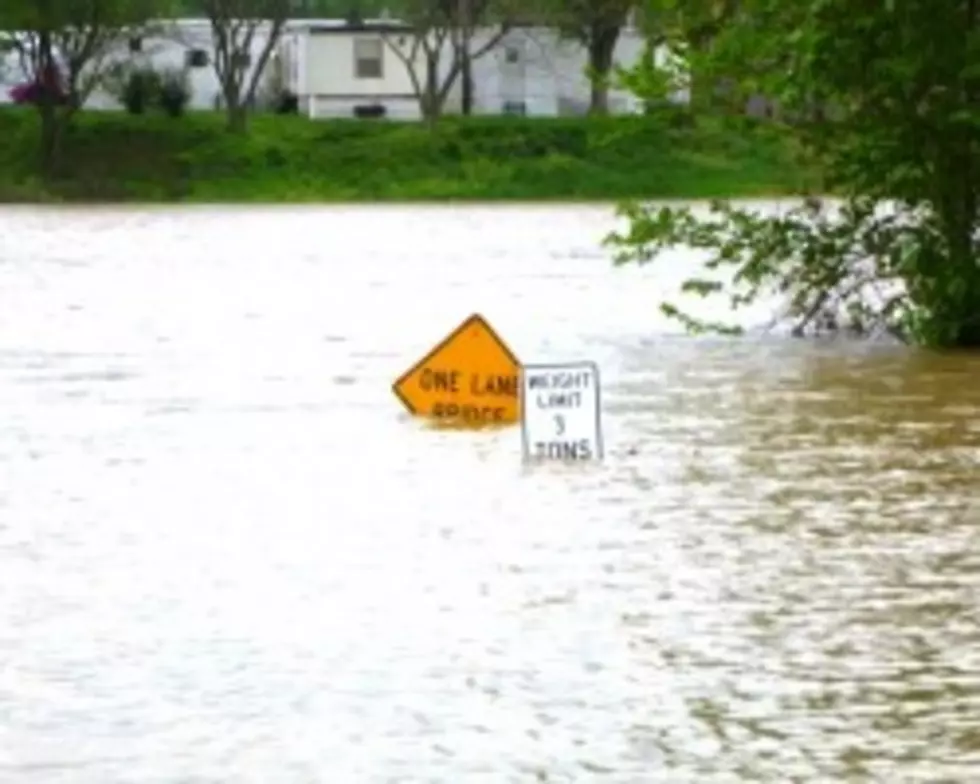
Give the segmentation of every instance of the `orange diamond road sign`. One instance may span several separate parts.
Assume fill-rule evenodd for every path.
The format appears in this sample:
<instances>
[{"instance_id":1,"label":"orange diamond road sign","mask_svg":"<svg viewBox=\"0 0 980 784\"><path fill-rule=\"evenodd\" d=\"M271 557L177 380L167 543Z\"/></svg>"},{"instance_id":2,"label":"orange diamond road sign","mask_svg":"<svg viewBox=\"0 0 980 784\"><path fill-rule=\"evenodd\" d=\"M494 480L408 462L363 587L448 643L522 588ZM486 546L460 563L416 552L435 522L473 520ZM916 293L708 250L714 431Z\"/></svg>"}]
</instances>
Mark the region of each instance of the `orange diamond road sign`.
<instances>
[{"instance_id":1,"label":"orange diamond road sign","mask_svg":"<svg viewBox=\"0 0 980 784\"><path fill-rule=\"evenodd\" d=\"M437 420L441 423L470 427L517 423L520 418L520 363L513 353L482 316L473 314L393 384L393 391L411 414Z\"/></svg>"}]
</instances>

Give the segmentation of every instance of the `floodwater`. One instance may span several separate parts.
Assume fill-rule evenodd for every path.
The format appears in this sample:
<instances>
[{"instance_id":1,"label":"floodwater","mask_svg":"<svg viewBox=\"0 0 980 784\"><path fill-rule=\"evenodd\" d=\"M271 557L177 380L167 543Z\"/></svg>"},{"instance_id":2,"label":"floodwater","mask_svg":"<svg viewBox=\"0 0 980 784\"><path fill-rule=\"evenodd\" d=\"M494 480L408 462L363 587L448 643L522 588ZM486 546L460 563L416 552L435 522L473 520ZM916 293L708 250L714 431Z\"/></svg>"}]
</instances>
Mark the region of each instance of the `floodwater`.
<instances>
[{"instance_id":1,"label":"floodwater","mask_svg":"<svg viewBox=\"0 0 980 784\"><path fill-rule=\"evenodd\" d=\"M12 784L321 784L517 782L972 782L980 780L980 363L967 357L838 342L808 343L777 339L699 340L679 336L657 313L656 300L697 264L680 252L657 268L613 270L597 241L614 223L606 207L392 208L0 211L0 781ZM603 375L606 461L591 467L521 467L519 432L434 432L405 417L389 387L396 377L472 311L483 313L524 361L596 360ZM766 321L765 306L745 316L749 326Z\"/></svg>"}]
</instances>

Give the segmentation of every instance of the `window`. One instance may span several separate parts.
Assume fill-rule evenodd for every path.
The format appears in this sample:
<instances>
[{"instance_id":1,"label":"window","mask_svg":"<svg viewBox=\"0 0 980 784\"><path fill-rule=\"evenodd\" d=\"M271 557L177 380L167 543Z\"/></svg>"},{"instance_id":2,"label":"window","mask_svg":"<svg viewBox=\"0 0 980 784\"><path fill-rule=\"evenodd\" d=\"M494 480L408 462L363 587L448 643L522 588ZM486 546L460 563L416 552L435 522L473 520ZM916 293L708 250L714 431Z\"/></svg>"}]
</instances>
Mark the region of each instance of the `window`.
<instances>
[{"instance_id":1,"label":"window","mask_svg":"<svg viewBox=\"0 0 980 784\"><path fill-rule=\"evenodd\" d=\"M244 69L250 67L252 61L251 54L245 51L237 51L232 53L232 61L235 67Z\"/></svg>"},{"instance_id":2,"label":"window","mask_svg":"<svg viewBox=\"0 0 980 784\"><path fill-rule=\"evenodd\" d=\"M129 39L129 51L132 53L138 53L142 51L142 45L143 43L142 38L137 36Z\"/></svg>"},{"instance_id":3,"label":"window","mask_svg":"<svg viewBox=\"0 0 980 784\"><path fill-rule=\"evenodd\" d=\"M383 78L383 42L379 39L355 39L354 44L355 77L360 79Z\"/></svg>"},{"instance_id":4,"label":"window","mask_svg":"<svg viewBox=\"0 0 980 784\"><path fill-rule=\"evenodd\" d=\"M515 46L509 46L505 48L505 62L513 64L520 62L520 49Z\"/></svg>"},{"instance_id":5,"label":"window","mask_svg":"<svg viewBox=\"0 0 980 784\"><path fill-rule=\"evenodd\" d=\"M190 49L185 54L185 62L188 67L197 68L201 68L206 67L209 63L209 59L207 51L203 49Z\"/></svg>"}]
</instances>

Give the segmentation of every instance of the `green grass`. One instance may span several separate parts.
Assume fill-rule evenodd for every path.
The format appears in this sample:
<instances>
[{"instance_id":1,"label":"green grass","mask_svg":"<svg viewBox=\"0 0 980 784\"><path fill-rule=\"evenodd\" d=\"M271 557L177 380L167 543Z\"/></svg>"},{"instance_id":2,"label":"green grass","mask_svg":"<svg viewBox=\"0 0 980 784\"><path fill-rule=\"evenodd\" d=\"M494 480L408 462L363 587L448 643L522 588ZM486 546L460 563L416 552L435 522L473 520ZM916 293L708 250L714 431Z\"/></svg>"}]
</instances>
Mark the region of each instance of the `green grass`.
<instances>
[{"instance_id":1,"label":"green grass","mask_svg":"<svg viewBox=\"0 0 980 784\"><path fill-rule=\"evenodd\" d=\"M244 137L226 134L221 114L196 113L175 119L159 115L132 116L113 112L80 113L64 142L59 170L45 181L37 176L38 121L31 108L0 109L0 200L11 202L312 202L465 200L478 201L609 201L632 198L703 199L721 197L756 197L788 193L803 184L803 173L789 162L789 141L772 125L745 119L696 118L676 108L648 116L601 118L446 118L433 130L420 124L364 120L311 121L297 116L257 115Z\"/></svg>"}]
</instances>

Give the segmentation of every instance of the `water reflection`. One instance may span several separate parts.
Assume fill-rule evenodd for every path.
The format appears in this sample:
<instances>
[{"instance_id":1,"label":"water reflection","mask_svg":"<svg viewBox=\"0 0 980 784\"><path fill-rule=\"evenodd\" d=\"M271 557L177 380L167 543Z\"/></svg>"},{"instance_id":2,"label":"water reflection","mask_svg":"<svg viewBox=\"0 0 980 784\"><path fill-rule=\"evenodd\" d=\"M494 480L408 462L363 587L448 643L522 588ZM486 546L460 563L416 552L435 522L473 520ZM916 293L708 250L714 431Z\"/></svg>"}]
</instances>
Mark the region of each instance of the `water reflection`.
<instances>
[{"instance_id":1,"label":"water reflection","mask_svg":"<svg viewBox=\"0 0 980 784\"><path fill-rule=\"evenodd\" d=\"M651 434L667 429L679 465L677 508L670 515L659 500L647 515L647 525L659 535L681 538L685 580L659 600L696 595L682 631L665 647L662 618L649 611L632 615L632 623L649 630L651 647L669 648L671 668L698 673L686 705L690 720L683 726L706 742L704 776L733 772L749 781L901 775L920 780L966 780L976 765L976 728L968 717L980 698L980 650L969 641L978 632L975 599L980 569L976 483L980 390L969 382L979 368L971 358L856 346L750 346L734 343L700 352L701 362L711 364L710 380L698 390L679 381L700 374L690 366L627 385L632 397L661 402L632 405L634 417L648 410ZM664 352L633 352L636 370L664 361ZM684 771L702 765L692 757L676 762ZM694 563L701 565L701 579L690 579ZM660 496L655 482L642 488ZM688 742L677 739L674 754Z\"/></svg>"},{"instance_id":2,"label":"water reflection","mask_svg":"<svg viewBox=\"0 0 980 784\"><path fill-rule=\"evenodd\" d=\"M978 362L966 357L842 343L811 344L771 339L698 341L669 336L654 306L665 284L654 270L612 271L595 255L610 218L603 209L345 209L37 213L0 212L0 228L12 255L0 270L0 780L23 782L223 781L454 782L975 781L980 770L980 543L977 532ZM400 415L387 387L404 366L465 315L482 310L522 358L598 360L606 386L608 459L603 466L521 469L517 433L434 433ZM674 278L694 262L680 254L669 269ZM286 234L295 240L294 254L280 252Z\"/></svg>"}]
</instances>

